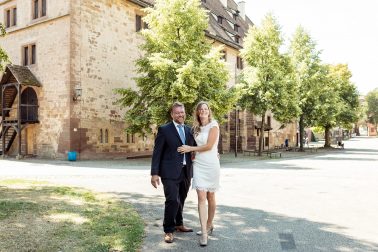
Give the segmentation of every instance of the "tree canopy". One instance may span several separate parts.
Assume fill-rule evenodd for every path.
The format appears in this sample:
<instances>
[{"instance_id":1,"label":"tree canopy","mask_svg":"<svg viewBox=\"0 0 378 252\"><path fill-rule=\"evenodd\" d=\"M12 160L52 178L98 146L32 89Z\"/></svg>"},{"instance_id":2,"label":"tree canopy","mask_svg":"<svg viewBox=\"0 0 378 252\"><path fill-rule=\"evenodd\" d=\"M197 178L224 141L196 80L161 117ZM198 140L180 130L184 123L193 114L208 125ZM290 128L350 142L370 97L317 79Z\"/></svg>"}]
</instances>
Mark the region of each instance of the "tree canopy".
<instances>
[{"instance_id":1,"label":"tree canopy","mask_svg":"<svg viewBox=\"0 0 378 252\"><path fill-rule=\"evenodd\" d=\"M346 64L340 64L336 65L327 65L328 73L326 81L322 83L322 91L320 97L320 101L316 116L316 125L325 128L325 145L326 147L330 146L329 130L333 127L340 126L347 128L351 128L351 124L355 122L357 119L359 112L358 92L355 86L350 79L352 75Z\"/></svg>"},{"instance_id":2,"label":"tree canopy","mask_svg":"<svg viewBox=\"0 0 378 252\"><path fill-rule=\"evenodd\" d=\"M376 88L368 93L366 96L367 110L366 115L367 113L367 117L370 123L372 123L376 125L378 124L378 88Z\"/></svg>"},{"instance_id":3,"label":"tree canopy","mask_svg":"<svg viewBox=\"0 0 378 252\"><path fill-rule=\"evenodd\" d=\"M229 78L226 66L221 54L222 47L213 48L205 36L205 31L208 25L208 12L202 8L199 0L156 0L153 8L144 9L147 14L144 18L149 28L142 31L141 35L146 39L141 48L144 54L136 63L138 77L135 78L137 89L128 88L116 90L122 96L117 102L127 109L125 117L130 132L151 132L151 125L160 125L170 120L169 109L174 101L179 101L185 104L189 121L194 107L199 101L204 100L209 102L216 118L221 120L236 102L236 93L234 89L227 88L226 84Z\"/></svg>"},{"instance_id":4,"label":"tree canopy","mask_svg":"<svg viewBox=\"0 0 378 252\"><path fill-rule=\"evenodd\" d=\"M242 56L249 65L244 69L241 81L241 96L240 103L242 107L253 113L262 117L262 124L261 128L264 129L264 121L267 111L271 111L276 119L283 122L288 122L297 116L299 110L296 101L297 92L293 80L293 70L288 57L280 52L280 48L283 42L279 25L274 17L269 13L262 22L260 27L254 26L250 28L244 41L244 47L241 51ZM259 151L261 156L263 134L260 134Z\"/></svg>"}]
</instances>

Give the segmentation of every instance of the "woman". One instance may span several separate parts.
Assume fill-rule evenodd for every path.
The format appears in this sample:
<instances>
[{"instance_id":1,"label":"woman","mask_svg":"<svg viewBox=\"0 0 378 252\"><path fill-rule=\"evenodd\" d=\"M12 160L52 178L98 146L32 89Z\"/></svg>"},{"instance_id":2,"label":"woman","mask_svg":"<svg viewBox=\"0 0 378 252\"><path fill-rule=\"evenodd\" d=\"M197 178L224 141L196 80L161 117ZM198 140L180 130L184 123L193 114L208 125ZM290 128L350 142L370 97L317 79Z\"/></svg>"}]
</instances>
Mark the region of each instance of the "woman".
<instances>
[{"instance_id":1,"label":"woman","mask_svg":"<svg viewBox=\"0 0 378 252\"><path fill-rule=\"evenodd\" d=\"M196 140L197 146L190 146L184 145L178 148L179 153L196 152L194 161L193 162L193 189L196 189L198 197L198 208L201 227L201 232L196 233L201 235L200 242L201 246L207 246L207 236L213 232L213 221L216 208L215 191L219 189L220 165L218 154L219 127L217 122L212 119L212 114L208 102L203 102L198 103L195 110L194 119L193 134ZM208 203L208 210L206 207L206 199Z\"/></svg>"}]
</instances>

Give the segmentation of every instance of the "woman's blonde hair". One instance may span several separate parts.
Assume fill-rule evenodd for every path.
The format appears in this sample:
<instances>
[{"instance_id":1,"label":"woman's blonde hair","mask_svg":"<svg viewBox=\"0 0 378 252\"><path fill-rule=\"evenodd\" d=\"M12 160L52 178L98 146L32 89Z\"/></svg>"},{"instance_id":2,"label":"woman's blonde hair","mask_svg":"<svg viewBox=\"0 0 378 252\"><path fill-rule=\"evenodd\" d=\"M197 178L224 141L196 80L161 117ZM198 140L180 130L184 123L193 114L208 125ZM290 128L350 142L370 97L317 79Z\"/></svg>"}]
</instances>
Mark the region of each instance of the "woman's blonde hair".
<instances>
[{"instance_id":1,"label":"woman's blonde hair","mask_svg":"<svg viewBox=\"0 0 378 252\"><path fill-rule=\"evenodd\" d=\"M208 103L209 102L201 101L196 105L196 107L193 114L194 121L193 124L193 135L198 135L200 131L200 127L203 126L201 123L199 115L200 114L199 111L202 105L206 105L207 106L209 111L209 115L208 117L210 123L213 119L212 116L212 112L210 107Z\"/></svg>"}]
</instances>

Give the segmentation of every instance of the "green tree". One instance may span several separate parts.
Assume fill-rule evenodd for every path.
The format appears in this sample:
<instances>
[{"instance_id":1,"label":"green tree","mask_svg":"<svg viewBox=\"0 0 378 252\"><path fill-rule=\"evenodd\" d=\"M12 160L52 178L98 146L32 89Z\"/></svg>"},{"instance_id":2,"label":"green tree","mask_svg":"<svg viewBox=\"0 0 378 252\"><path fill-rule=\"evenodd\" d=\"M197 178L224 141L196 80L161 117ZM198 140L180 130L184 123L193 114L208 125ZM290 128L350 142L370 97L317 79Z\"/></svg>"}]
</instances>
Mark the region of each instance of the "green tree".
<instances>
[{"instance_id":1,"label":"green tree","mask_svg":"<svg viewBox=\"0 0 378 252\"><path fill-rule=\"evenodd\" d=\"M125 117L130 132L151 132L151 125L160 125L170 120L169 109L173 101L179 101L185 104L187 111L193 111L195 105L201 100L209 101L216 118L222 120L223 116L231 109L237 98L235 91L227 88L228 72L225 63L221 58L221 48L213 48L204 35L208 25L208 13L202 8L199 0L156 0L153 8L146 8L147 15L144 19L148 24L149 28L142 31L145 41L141 48L144 54L136 63L139 77L135 78L137 89L126 88L116 90L122 96L117 102L122 106L128 108ZM187 113L190 120L192 113Z\"/></svg>"},{"instance_id":2,"label":"green tree","mask_svg":"<svg viewBox=\"0 0 378 252\"><path fill-rule=\"evenodd\" d=\"M0 46L0 72L4 71L5 66L9 63L9 59L4 49ZM2 23L0 23L0 37L1 37L5 36L6 32L4 27Z\"/></svg>"},{"instance_id":3,"label":"green tree","mask_svg":"<svg viewBox=\"0 0 378 252\"><path fill-rule=\"evenodd\" d=\"M376 88L368 93L366 96L367 109L367 113L366 114L370 123L375 124L375 128L378 129L377 127L378 121L378 88Z\"/></svg>"},{"instance_id":4,"label":"green tree","mask_svg":"<svg viewBox=\"0 0 378 252\"><path fill-rule=\"evenodd\" d=\"M321 105L319 100L321 92L322 83L325 81L326 72L324 68L321 64L320 56L320 52L316 50L316 45L310 36L302 27L298 27L295 32L291 41L289 52L290 57L294 70L294 80L296 84L298 92L298 104L300 109L299 122L299 128L300 150L303 151L304 128L310 126L312 126L316 118L316 109Z\"/></svg>"},{"instance_id":5,"label":"green tree","mask_svg":"<svg viewBox=\"0 0 378 252\"><path fill-rule=\"evenodd\" d=\"M270 111L273 112L275 118L282 122L287 122L296 117L299 110L296 102L296 88L292 79L293 73L289 57L279 52L283 42L281 35L280 28L275 18L269 13L263 20L260 27L255 26L249 29L244 42L244 48L241 52L242 56L248 64L243 73L241 80L241 96L240 105L248 111L261 117L261 132L259 140L259 155L261 155L262 151L266 112Z\"/></svg>"},{"instance_id":6,"label":"green tree","mask_svg":"<svg viewBox=\"0 0 378 252\"><path fill-rule=\"evenodd\" d=\"M339 112L337 116L337 120L339 125L344 128L351 130L353 126L353 123L355 123L360 115L360 111L359 96L357 88L354 83L351 82L352 72L348 69L348 65L344 64L339 64L334 67L333 73L334 72L338 78L339 82L338 89L339 87L339 93L342 104Z\"/></svg>"},{"instance_id":7,"label":"green tree","mask_svg":"<svg viewBox=\"0 0 378 252\"><path fill-rule=\"evenodd\" d=\"M322 83L322 91L320 97L320 102L321 106L318 107L316 124L324 129L325 141L325 147L330 147L331 143L330 134L330 130L334 127L338 125L343 127L350 128L352 123L354 123L357 119L359 110L358 93L355 86L350 79L352 75L346 64L339 64L337 65L331 65L327 66L328 70L328 73L326 81Z\"/></svg>"}]
</instances>

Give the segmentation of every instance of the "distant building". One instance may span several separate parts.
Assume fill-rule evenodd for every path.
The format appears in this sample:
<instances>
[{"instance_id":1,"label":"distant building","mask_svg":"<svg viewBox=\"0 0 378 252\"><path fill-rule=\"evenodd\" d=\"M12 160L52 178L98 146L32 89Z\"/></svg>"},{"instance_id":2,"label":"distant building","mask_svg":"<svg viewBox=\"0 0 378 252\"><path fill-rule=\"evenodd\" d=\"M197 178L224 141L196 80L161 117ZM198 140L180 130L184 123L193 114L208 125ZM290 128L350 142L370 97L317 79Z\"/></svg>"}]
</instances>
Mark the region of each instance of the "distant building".
<instances>
[{"instance_id":1,"label":"distant building","mask_svg":"<svg viewBox=\"0 0 378 252\"><path fill-rule=\"evenodd\" d=\"M122 119L124 111L113 103L117 98L112 89L123 87L136 87L133 79L136 75L134 62L142 55L139 47L144 40L138 31L146 27L142 20L144 13L141 8L154 4L152 0L95 0L63 0L59 1L47 0L0 0L0 20L5 24L7 35L0 39L1 46L7 51L12 63L1 77L0 81L3 104L0 113L2 124L0 130L0 153L4 152L9 155L30 155L49 158L66 158L68 151L77 151L82 159L122 157L141 152L150 152L153 147L154 137L126 134L124 130L127 126ZM203 7L209 10L209 26L206 32L207 37L216 45L225 44L224 57L232 77L227 85L233 86L244 64L239 55L247 29L254 24L245 14L244 0L238 4L231 0L202 0ZM258 117L245 113L233 111L229 115L229 121L221 127L220 149L224 152L234 151L238 141L238 150L256 147L261 128ZM266 148L282 144L287 137L295 145L296 125L285 127L275 121L271 113L266 120L271 123L264 130Z\"/></svg>"}]
</instances>

